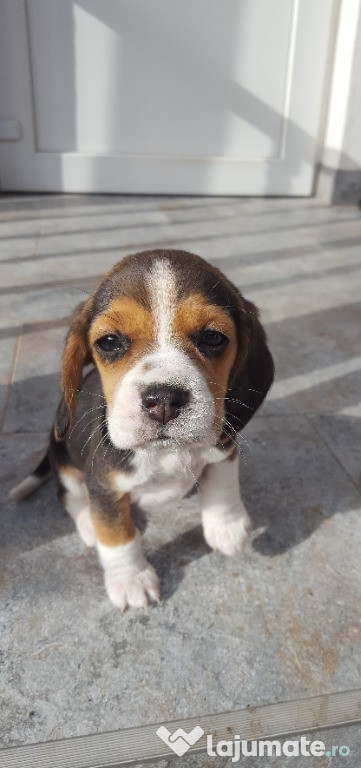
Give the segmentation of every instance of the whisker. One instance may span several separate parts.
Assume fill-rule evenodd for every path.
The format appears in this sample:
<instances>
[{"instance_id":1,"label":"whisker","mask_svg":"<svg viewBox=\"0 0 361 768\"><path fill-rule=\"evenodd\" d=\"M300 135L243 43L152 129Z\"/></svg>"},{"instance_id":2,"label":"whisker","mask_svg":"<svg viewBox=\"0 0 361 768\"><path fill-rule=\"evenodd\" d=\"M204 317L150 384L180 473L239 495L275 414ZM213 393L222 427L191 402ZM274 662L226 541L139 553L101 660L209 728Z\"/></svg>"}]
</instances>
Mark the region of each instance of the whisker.
<instances>
[{"instance_id":1,"label":"whisker","mask_svg":"<svg viewBox=\"0 0 361 768\"><path fill-rule=\"evenodd\" d=\"M77 420L73 426L72 429L69 434L69 438L70 438L77 425L81 422L83 418L94 410L103 409L103 405L98 405L100 406L95 406L85 411L85 413L78 419Z\"/></svg>"},{"instance_id":2,"label":"whisker","mask_svg":"<svg viewBox=\"0 0 361 768\"><path fill-rule=\"evenodd\" d=\"M67 288L72 288L72 289L80 291L84 293L88 296L92 295L89 293L84 289L74 285L67 285ZM60 284L55 284L54 287L57 288L64 288L64 286Z\"/></svg>"},{"instance_id":3,"label":"whisker","mask_svg":"<svg viewBox=\"0 0 361 768\"><path fill-rule=\"evenodd\" d=\"M237 415L233 414L231 414L232 418L234 418L238 420L242 426L243 428L246 424L246 422L245 422L238 417Z\"/></svg>"},{"instance_id":4,"label":"whisker","mask_svg":"<svg viewBox=\"0 0 361 768\"><path fill-rule=\"evenodd\" d=\"M255 412L256 409L253 408L242 401L241 400L227 397L221 398L223 397L218 397L214 398L217 400L221 400L233 402L241 405L254 412Z\"/></svg>"},{"instance_id":5,"label":"whisker","mask_svg":"<svg viewBox=\"0 0 361 768\"><path fill-rule=\"evenodd\" d=\"M259 390L251 388L239 387L234 387L232 386L228 388L231 391L249 391L254 392L260 395L261 395L265 394ZM213 384L221 388L225 386L211 380L207 377L207 379L208 383Z\"/></svg>"},{"instance_id":6,"label":"whisker","mask_svg":"<svg viewBox=\"0 0 361 768\"><path fill-rule=\"evenodd\" d=\"M198 491L200 491L200 487L197 479L195 476L191 466L191 456L189 465L185 460L184 464L186 468L190 473L193 479L194 483L195 486ZM183 448L181 442L174 437L175 438L173 438L176 444L179 448ZM197 439L195 439L194 442L197 442Z\"/></svg>"},{"instance_id":7,"label":"whisker","mask_svg":"<svg viewBox=\"0 0 361 768\"><path fill-rule=\"evenodd\" d=\"M83 446L83 447L80 454L82 457L85 448L88 443L93 437L99 429L103 427L106 423L105 420L99 425L98 425L87 439Z\"/></svg>"},{"instance_id":8,"label":"whisker","mask_svg":"<svg viewBox=\"0 0 361 768\"><path fill-rule=\"evenodd\" d=\"M222 426L222 432L228 436L233 442L238 447L239 447L234 437L237 434L234 428L229 424L225 421ZM232 429L232 432L228 431Z\"/></svg>"},{"instance_id":9,"label":"whisker","mask_svg":"<svg viewBox=\"0 0 361 768\"><path fill-rule=\"evenodd\" d=\"M108 444L105 449L103 456L103 459L105 459L105 457L109 449L110 446L113 451L115 450L109 438Z\"/></svg>"},{"instance_id":10,"label":"whisker","mask_svg":"<svg viewBox=\"0 0 361 768\"><path fill-rule=\"evenodd\" d=\"M240 444L236 441L234 439L233 435L228 432L225 426L224 425L223 431L226 435L232 441L239 451L242 457L244 464L247 465L246 457L244 452Z\"/></svg>"},{"instance_id":11,"label":"whisker","mask_svg":"<svg viewBox=\"0 0 361 768\"><path fill-rule=\"evenodd\" d=\"M247 464L246 456L244 451L242 447L238 441L234 439L232 435L228 432L226 428L224 428L224 433L232 440L239 451L245 465Z\"/></svg>"},{"instance_id":12,"label":"whisker","mask_svg":"<svg viewBox=\"0 0 361 768\"><path fill-rule=\"evenodd\" d=\"M191 466L191 458L189 466L187 463L185 465L187 470L189 470L194 482L194 484L197 490L200 491L200 487L197 479L195 476Z\"/></svg>"},{"instance_id":13,"label":"whisker","mask_svg":"<svg viewBox=\"0 0 361 768\"><path fill-rule=\"evenodd\" d=\"M236 430L235 429L230 423L227 419L224 419L224 423L227 424L225 425L234 431L236 435L242 439L249 449L252 454L252 449L248 442L246 440L241 433Z\"/></svg>"},{"instance_id":14,"label":"whisker","mask_svg":"<svg viewBox=\"0 0 361 768\"><path fill-rule=\"evenodd\" d=\"M94 396L95 396L102 398L106 403L106 398L102 395L98 393L88 391L83 389L78 389L70 388L69 387L70 391L76 392L80 394L84 393L87 394Z\"/></svg>"},{"instance_id":15,"label":"whisker","mask_svg":"<svg viewBox=\"0 0 361 768\"><path fill-rule=\"evenodd\" d=\"M217 382L215 382L211 380L207 377L206 376L207 381L209 384L213 384L218 387L222 389L224 389L224 386L223 386Z\"/></svg>"},{"instance_id":16,"label":"whisker","mask_svg":"<svg viewBox=\"0 0 361 768\"><path fill-rule=\"evenodd\" d=\"M81 435L90 425L91 424L95 421L101 418L103 418L105 422L105 420L102 413L92 419L90 421L86 423L77 437L77 439L79 439Z\"/></svg>"},{"instance_id":17,"label":"whisker","mask_svg":"<svg viewBox=\"0 0 361 768\"><path fill-rule=\"evenodd\" d=\"M92 461L91 470L93 475L94 463L94 461L96 453L101 444L107 437L107 432L106 434L102 436L101 440L99 441L95 450L93 454Z\"/></svg>"}]
</instances>

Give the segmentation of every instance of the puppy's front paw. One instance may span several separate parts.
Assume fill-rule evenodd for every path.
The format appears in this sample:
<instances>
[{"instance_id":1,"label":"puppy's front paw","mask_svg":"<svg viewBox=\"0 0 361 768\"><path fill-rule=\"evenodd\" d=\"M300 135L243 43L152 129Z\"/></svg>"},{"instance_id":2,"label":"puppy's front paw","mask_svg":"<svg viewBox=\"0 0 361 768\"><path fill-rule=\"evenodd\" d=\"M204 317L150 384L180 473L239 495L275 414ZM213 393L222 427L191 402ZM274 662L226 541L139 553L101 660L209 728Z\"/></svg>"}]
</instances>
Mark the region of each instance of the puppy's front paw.
<instances>
[{"instance_id":1,"label":"puppy's front paw","mask_svg":"<svg viewBox=\"0 0 361 768\"><path fill-rule=\"evenodd\" d=\"M144 608L151 602L159 603L160 597L160 581L158 576L152 566L145 561L145 567L138 571L132 573L119 575L106 575L105 580L105 584L108 595L111 601L123 612L127 607Z\"/></svg>"},{"instance_id":2,"label":"puppy's front paw","mask_svg":"<svg viewBox=\"0 0 361 768\"><path fill-rule=\"evenodd\" d=\"M227 517L222 517L218 515L209 515L205 514L203 517L203 529L205 540L212 549L221 551L224 555L233 556L241 552L250 532L251 526L248 516L243 515L227 520Z\"/></svg>"},{"instance_id":3,"label":"puppy's front paw","mask_svg":"<svg viewBox=\"0 0 361 768\"><path fill-rule=\"evenodd\" d=\"M94 547L96 543L96 540L94 528L89 509L83 509L77 516L75 520L76 526L79 534L82 540L87 547Z\"/></svg>"}]
</instances>

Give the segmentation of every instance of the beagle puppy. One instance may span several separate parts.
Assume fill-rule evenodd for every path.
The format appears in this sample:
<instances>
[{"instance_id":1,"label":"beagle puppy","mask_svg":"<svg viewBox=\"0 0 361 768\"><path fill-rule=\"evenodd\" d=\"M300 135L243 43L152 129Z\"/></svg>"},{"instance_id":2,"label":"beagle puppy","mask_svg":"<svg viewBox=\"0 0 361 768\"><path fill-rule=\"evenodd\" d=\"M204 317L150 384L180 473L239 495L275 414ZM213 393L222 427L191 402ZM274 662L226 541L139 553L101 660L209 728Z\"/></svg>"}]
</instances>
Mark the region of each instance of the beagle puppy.
<instances>
[{"instance_id":1,"label":"beagle puppy","mask_svg":"<svg viewBox=\"0 0 361 768\"><path fill-rule=\"evenodd\" d=\"M86 546L96 546L104 572L106 589L111 601L123 611L127 606L144 607L151 601L159 602L159 577L143 555L140 535L131 517L131 501L136 501L148 508L185 495L197 484L205 539L211 548L231 556L241 551L251 524L239 494L237 436L258 409L272 384L274 373L273 362L257 310L220 271L196 255L184 251L154 250L130 255L114 266L87 300L76 307L66 339L61 365L62 398L57 411L48 452L36 471L12 491L12 498L23 498L44 481L51 466L56 475L61 502L74 521ZM83 378L83 367L93 364L91 371Z\"/></svg>"}]
</instances>

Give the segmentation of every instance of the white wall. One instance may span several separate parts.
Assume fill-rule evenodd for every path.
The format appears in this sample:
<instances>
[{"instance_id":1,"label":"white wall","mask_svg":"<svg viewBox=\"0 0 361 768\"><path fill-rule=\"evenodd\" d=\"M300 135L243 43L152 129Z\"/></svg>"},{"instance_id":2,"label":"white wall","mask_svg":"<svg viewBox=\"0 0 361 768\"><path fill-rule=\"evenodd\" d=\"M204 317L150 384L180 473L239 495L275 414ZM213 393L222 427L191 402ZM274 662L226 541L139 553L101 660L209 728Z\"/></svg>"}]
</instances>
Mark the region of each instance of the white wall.
<instances>
[{"instance_id":1,"label":"white wall","mask_svg":"<svg viewBox=\"0 0 361 768\"><path fill-rule=\"evenodd\" d=\"M335 50L332 71L330 97L319 180L317 194L334 202L354 202L361 199L361 0L340 0L340 7Z\"/></svg>"}]
</instances>

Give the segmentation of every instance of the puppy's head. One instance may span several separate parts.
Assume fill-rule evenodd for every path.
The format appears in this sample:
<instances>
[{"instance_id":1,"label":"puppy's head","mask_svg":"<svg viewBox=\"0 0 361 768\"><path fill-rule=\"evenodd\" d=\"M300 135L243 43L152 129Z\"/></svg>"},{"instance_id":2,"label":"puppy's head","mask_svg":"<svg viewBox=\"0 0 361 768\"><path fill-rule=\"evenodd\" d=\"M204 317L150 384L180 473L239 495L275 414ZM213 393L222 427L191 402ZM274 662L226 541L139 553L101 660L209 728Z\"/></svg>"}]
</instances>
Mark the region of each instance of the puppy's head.
<instances>
[{"instance_id":1,"label":"puppy's head","mask_svg":"<svg viewBox=\"0 0 361 768\"><path fill-rule=\"evenodd\" d=\"M83 366L92 360L98 369L106 402L107 424L111 441L118 449L133 449L152 444L184 444L215 445L223 431L240 431L262 402L273 380L273 364L256 308L246 300L222 273L199 257L186 252L157 250L139 253L125 258L108 273L90 298L76 309L66 341L62 362L62 384L63 399L57 414L55 433L58 440L64 439L73 419L77 392L80 388Z\"/></svg>"}]
</instances>

